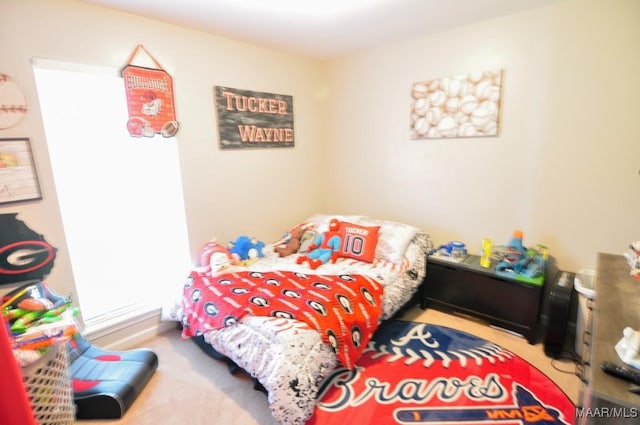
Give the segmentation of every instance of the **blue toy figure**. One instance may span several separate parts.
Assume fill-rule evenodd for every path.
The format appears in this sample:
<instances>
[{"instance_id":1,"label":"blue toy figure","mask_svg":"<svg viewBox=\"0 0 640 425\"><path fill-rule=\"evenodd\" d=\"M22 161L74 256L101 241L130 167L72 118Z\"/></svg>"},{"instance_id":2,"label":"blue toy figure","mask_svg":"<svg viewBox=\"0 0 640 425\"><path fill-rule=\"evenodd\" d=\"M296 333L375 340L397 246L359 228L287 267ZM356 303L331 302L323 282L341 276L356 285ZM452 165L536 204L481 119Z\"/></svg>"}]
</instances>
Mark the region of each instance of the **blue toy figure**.
<instances>
[{"instance_id":1,"label":"blue toy figure","mask_svg":"<svg viewBox=\"0 0 640 425\"><path fill-rule=\"evenodd\" d=\"M296 263L300 264L306 261L312 269L316 269L321 265L331 260L335 261L334 253L339 252L341 245L341 238L338 232L340 223L338 219L332 219L329 224L329 230L319 234L313 244L309 246L310 251L307 255L303 255L297 258Z\"/></svg>"},{"instance_id":2,"label":"blue toy figure","mask_svg":"<svg viewBox=\"0 0 640 425\"><path fill-rule=\"evenodd\" d=\"M256 261L260 258L264 256L263 249L265 246L264 242L258 240L247 236L240 236L234 241L230 241L228 245L229 251L234 259L241 265L248 265Z\"/></svg>"}]
</instances>

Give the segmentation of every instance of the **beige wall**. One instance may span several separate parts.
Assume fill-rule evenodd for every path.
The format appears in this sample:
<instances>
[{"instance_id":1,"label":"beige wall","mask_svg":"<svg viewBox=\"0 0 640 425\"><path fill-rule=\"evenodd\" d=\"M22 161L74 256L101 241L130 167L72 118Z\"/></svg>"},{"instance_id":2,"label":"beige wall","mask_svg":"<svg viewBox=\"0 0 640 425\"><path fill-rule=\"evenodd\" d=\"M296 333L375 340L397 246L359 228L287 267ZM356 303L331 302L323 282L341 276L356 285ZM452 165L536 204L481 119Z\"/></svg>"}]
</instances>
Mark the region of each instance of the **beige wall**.
<instances>
[{"instance_id":1,"label":"beige wall","mask_svg":"<svg viewBox=\"0 0 640 425\"><path fill-rule=\"evenodd\" d=\"M505 244L515 228L524 230L526 244L546 243L561 269L594 268L598 251L622 253L630 241L640 239L640 107L636 99L640 96L640 2L633 0L575 0L370 50L329 63L331 155L336 165L330 184L333 209L388 217L413 223L429 231L438 244L456 238L467 242L473 251L479 250L481 238L488 237ZM504 69L501 130L498 138L409 140L410 89L413 82L461 74L496 67Z\"/></svg>"},{"instance_id":2,"label":"beige wall","mask_svg":"<svg viewBox=\"0 0 640 425\"><path fill-rule=\"evenodd\" d=\"M322 72L317 62L147 19L140 18L73 1L59 0L1 0L0 5L0 71L11 76L26 93L31 110L16 127L0 131L0 137L30 137L44 196L42 201L0 206L0 213L19 212L19 217L59 249L55 266L47 281L63 294L71 293L74 287L46 144L31 63L33 57L121 68L137 43L143 43L173 77L176 96L176 113L182 127L177 136L183 173L183 181L191 247L193 252L210 237L216 236L223 242L245 233L270 241L279 238L287 226L321 209L325 204L323 197L324 180L316 178L316 169L324 154L322 131L325 126L322 114L324 85ZM291 95L294 101L295 148L252 151L218 151L213 94L214 84ZM96 158L79 158L79 160L100 160Z\"/></svg>"},{"instance_id":3,"label":"beige wall","mask_svg":"<svg viewBox=\"0 0 640 425\"><path fill-rule=\"evenodd\" d=\"M570 270L594 266L597 251L621 252L630 241L638 238L640 131L636 98L640 93L640 62L638 55L640 3L633 0L568 0L557 5L370 50L326 63L322 63L68 0L4 0L0 2L0 71L12 76L25 90L32 110L17 127L0 131L0 137L31 137L44 197L42 201L0 207L0 213L14 212L60 250L49 283L64 294L72 291L74 284L67 255L30 61L35 57L121 68L135 44L144 43L174 78L177 114L182 126L178 138L192 251L213 234L224 240L251 233L268 241L279 236L285 226L316 211L366 214L410 222L430 232L437 243L460 238L476 251L483 236L504 243L516 227L525 230L525 244L546 243L562 268ZM409 90L414 81L464 73L489 67L505 69L500 136L487 139L409 140ZM294 95L296 148L231 153L218 151L212 89L215 84Z\"/></svg>"}]
</instances>

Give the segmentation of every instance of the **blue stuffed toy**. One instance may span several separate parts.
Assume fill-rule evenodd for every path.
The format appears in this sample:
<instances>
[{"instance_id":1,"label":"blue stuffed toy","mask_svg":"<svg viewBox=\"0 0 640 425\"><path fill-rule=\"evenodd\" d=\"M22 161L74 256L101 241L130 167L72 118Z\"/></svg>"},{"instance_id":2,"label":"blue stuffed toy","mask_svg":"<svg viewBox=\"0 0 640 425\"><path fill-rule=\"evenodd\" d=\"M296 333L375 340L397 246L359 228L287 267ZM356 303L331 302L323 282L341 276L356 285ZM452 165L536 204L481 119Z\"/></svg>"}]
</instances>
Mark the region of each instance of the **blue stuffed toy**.
<instances>
[{"instance_id":1,"label":"blue stuffed toy","mask_svg":"<svg viewBox=\"0 0 640 425\"><path fill-rule=\"evenodd\" d=\"M234 241L230 241L228 245L229 251L234 259L240 264L246 266L256 261L260 258L264 256L263 250L265 246L264 242L258 240L247 236L240 236Z\"/></svg>"}]
</instances>

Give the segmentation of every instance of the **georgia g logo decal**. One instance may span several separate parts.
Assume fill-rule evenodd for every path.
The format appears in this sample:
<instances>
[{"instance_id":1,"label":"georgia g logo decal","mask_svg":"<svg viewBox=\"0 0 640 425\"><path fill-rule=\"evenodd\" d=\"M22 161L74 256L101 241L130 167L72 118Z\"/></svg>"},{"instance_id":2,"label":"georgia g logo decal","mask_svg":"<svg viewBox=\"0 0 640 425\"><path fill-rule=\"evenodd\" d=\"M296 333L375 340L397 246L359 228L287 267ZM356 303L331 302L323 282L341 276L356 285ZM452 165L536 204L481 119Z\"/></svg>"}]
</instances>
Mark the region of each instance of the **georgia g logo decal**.
<instances>
[{"instance_id":1,"label":"georgia g logo decal","mask_svg":"<svg viewBox=\"0 0 640 425\"><path fill-rule=\"evenodd\" d=\"M22 221L17 218L17 213L0 214L0 284L14 283L29 280L42 280L52 269L56 255L56 248L45 241L44 237L31 229Z\"/></svg>"},{"instance_id":2,"label":"georgia g logo decal","mask_svg":"<svg viewBox=\"0 0 640 425\"><path fill-rule=\"evenodd\" d=\"M0 247L0 274L11 275L16 275L27 274L37 270L45 266L55 258L55 248L44 241L30 240L14 242Z\"/></svg>"}]
</instances>

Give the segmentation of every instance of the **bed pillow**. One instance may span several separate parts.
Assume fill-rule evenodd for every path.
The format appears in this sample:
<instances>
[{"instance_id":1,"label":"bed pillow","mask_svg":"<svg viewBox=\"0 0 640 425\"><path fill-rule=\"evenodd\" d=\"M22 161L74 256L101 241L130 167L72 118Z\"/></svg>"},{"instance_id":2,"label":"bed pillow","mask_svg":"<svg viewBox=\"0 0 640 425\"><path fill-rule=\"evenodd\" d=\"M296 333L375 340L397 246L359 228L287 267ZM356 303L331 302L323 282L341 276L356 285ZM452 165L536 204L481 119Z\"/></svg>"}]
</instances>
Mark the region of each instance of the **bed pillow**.
<instances>
[{"instance_id":1,"label":"bed pillow","mask_svg":"<svg viewBox=\"0 0 640 425\"><path fill-rule=\"evenodd\" d=\"M375 258L376 247L378 243L378 234L381 226L366 226L350 222L342 221L340 225L339 233L341 238L341 247L338 256L352 258L357 260L371 263Z\"/></svg>"},{"instance_id":2,"label":"bed pillow","mask_svg":"<svg viewBox=\"0 0 640 425\"><path fill-rule=\"evenodd\" d=\"M301 240L301 246L298 252L301 253L307 253L309 250L309 245L313 244L322 231L327 231L329 222L332 219L337 219L341 221L357 221L364 216L350 215L320 214L319 213L310 217L298 226L304 225L309 227L305 232Z\"/></svg>"},{"instance_id":3,"label":"bed pillow","mask_svg":"<svg viewBox=\"0 0 640 425\"><path fill-rule=\"evenodd\" d=\"M397 264L402 264L405 253L409 245L419 230L418 228L401 223L390 221L367 218L361 219L361 224L371 225L376 225L380 226L377 248L376 247L375 258Z\"/></svg>"},{"instance_id":4,"label":"bed pillow","mask_svg":"<svg viewBox=\"0 0 640 425\"><path fill-rule=\"evenodd\" d=\"M335 218L341 221L345 221L356 222L360 220L363 216L353 215L315 214L306 220L305 223L309 223L313 225L315 229L323 228L319 230L328 230L322 227L327 227L330 220Z\"/></svg>"}]
</instances>

